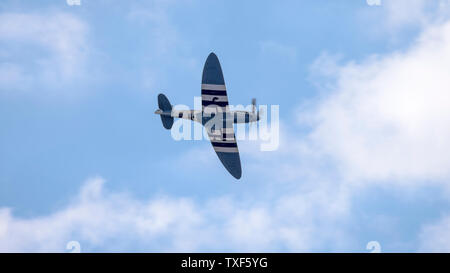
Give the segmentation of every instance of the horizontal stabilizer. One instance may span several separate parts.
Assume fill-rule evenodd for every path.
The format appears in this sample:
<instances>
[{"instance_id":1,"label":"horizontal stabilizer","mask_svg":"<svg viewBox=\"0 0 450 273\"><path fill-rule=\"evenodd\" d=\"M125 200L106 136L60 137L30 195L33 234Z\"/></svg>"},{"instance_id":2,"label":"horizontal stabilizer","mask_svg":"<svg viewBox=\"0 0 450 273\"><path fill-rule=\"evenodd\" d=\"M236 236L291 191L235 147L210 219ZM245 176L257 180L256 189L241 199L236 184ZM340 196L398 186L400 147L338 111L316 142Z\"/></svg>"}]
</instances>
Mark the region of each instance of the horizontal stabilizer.
<instances>
[{"instance_id":1,"label":"horizontal stabilizer","mask_svg":"<svg viewBox=\"0 0 450 273\"><path fill-rule=\"evenodd\" d=\"M158 105L161 110L165 112L171 112L172 108L172 106L169 101L167 97L163 94L162 93L158 95Z\"/></svg>"},{"instance_id":2,"label":"horizontal stabilizer","mask_svg":"<svg viewBox=\"0 0 450 273\"><path fill-rule=\"evenodd\" d=\"M174 121L174 118L173 117L165 116L161 115L161 119L164 127L165 128L169 130L171 129Z\"/></svg>"}]
</instances>

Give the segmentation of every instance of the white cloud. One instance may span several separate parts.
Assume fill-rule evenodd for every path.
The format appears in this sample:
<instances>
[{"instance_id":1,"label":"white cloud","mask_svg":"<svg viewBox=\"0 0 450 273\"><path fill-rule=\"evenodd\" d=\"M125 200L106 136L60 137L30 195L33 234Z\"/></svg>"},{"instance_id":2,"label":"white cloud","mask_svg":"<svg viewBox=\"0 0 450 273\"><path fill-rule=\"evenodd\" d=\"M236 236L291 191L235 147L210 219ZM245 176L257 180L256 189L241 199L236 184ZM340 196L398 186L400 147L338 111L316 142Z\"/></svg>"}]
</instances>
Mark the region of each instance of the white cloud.
<instances>
[{"instance_id":1,"label":"white cloud","mask_svg":"<svg viewBox=\"0 0 450 273\"><path fill-rule=\"evenodd\" d=\"M25 219L15 218L9 209L2 209L0 221L1 232L0 239L0 251L63 251L67 242L71 240L80 240L80 242L86 242L97 247L104 246L109 240L113 241L116 236L135 238L140 238L145 241L149 241L165 233L170 233L174 236L173 247L182 249L183 245L187 245L190 239L176 240L185 229L194 229L202 220L190 201L182 199L173 200L163 197L143 202L131 199L124 194L105 193L103 188L104 180L100 178L94 178L87 181L71 205L50 215L31 219ZM155 248L149 245L149 251Z\"/></svg>"},{"instance_id":2,"label":"white cloud","mask_svg":"<svg viewBox=\"0 0 450 273\"><path fill-rule=\"evenodd\" d=\"M390 0L382 1L382 5L386 8L386 12L384 13L386 16L386 23L391 27L402 27L406 25L417 24L421 24L426 22L427 16L425 7L429 1L423 0Z\"/></svg>"},{"instance_id":3,"label":"white cloud","mask_svg":"<svg viewBox=\"0 0 450 273\"><path fill-rule=\"evenodd\" d=\"M450 13L450 0L438 0L434 1L422 0L387 0L382 2L386 9L386 22L388 27L399 28L407 26L416 25L426 27L432 24L441 23L447 20Z\"/></svg>"},{"instance_id":4,"label":"white cloud","mask_svg":"<svg viewBox=\"0 0 450 273\"><path fill-rule=\"evenodd\" d=\"M414 44L404 52L397 52L381 56L373 56L360 63L350 62L344 65L330 64L334 61L321 62L328 74L334 72L333 90L326 95L311 112L304 113L310 118L309 123L312 127L309 142L319 153L332 157L344 176L351 180L373 180L406 181L411 184L414 180L443 180L450 177L450 132L450 79L447 74L450 69L450 23L428 27ZM320 67L320 63L315 64Z\"/></svg>"},{"instance_id":5,"label":"white cloud","mask_svg":"<svg viewBox=\"0 0 450 273\"><path fill-rule=\"evenodd\" d=\"M367 5L359 11L358 15L362 29L367 34L367 38L371 40L381 40L386 44L390 46L394 45L403 44L402 41L408 41L411 37L411 35L415 35L435 24L441 24L447 21L450 15L450 0L436 0L432 1L426 0L382 0L380 6L373 6Z\"/></svg>"},{"instance_id":6,"label":"white cloud","mask_svg":"<svg viewBox=\"0 0 450 273\"><path fill-rule=\"evenodd\" d=\"M2 41L2 61L0 65L0 89L7 90L34 88L38 84L43 84L47 86L60 86L65 83L78 79L84 75L85 64L88 54L87 38L88 29L85 23L71 14L58 12L46 14L18 13L0 13L0 41Z\"/></svg>"},{"instance_id":7,"label":"white cloud","mask_svg":"<svg viewBox=\"0 0 450 273\"><path fill-rule=\"evenodd\" d=\"M140 249L144 251L221 251L228 250L251 251L271 251L283 249L294 251L316 249L326 242L330 242L330 248L334 247L333 242L343 236L335 231L346 214L345 204L341 204L346 198L329 199L326 193L313 190L300 195L291 192L273 200L246 200L245 202L224 197L211 199L202 204L184 198L154 197L147 200L138 200L124 193L111 193L104 190L104 179L97 177L87 181L79 193L68 206L48 215L27 219L15 217L9 208L0 208L0 252L20 251L65 251L66 243L73 240L80 241L82 251L92 251L98 249L105 251L119 251ZM340 191L333 191L333 196L341 196Z\"/></svg>"}]
</instances>

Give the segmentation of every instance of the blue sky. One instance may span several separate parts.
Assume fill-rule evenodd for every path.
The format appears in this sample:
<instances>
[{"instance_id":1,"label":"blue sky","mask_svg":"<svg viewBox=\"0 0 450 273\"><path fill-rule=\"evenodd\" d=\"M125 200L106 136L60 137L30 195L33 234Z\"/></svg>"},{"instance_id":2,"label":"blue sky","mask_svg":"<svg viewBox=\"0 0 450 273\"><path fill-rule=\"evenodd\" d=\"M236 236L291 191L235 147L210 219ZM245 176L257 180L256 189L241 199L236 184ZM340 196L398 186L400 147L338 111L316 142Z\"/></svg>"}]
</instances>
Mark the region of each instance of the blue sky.
<instances>
[{"instance_id":1,"label":"blue sky","mask_svg":"<svg viewBox=\"0 0 450 273\"><path fill-rule=\"evenodd\" d=\"M370 6L364 1L182 1L81 1L81 6L70 6L63 0L51 1L1 1L0 13L0 251L66 251L66 242L78 240L83 251L336 251L365 252L368 241L379 241L383 251L450 251L449 153L450 145L449 81L446 72L450 65L449 1L382 1L381 6ZM231 104L248 104L254 96L260 104L280 105L280 148L274 152L262 152L250 141L239 142L244 176L237 183L223 168L207 141L174 141L154 113L157 93L164 92L173 104L194 105L193 97L199 95L202 67L209 52L215 52L221 62Z\"/></svg>"}]
</instances>

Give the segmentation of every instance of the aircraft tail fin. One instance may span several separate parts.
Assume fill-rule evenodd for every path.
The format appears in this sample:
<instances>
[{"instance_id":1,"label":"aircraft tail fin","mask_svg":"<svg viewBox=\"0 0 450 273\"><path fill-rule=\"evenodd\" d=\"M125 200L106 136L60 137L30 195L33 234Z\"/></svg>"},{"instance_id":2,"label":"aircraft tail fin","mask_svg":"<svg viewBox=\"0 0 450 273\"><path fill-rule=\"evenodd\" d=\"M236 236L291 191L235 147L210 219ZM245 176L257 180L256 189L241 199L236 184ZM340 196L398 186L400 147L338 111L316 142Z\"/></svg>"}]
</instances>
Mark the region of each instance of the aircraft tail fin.
<instances>
[{"instance_id":1,"label":"aircraft tail fin","mask_svg":"<svg viewBox=\"0 0 450 273\"><path fill-rule=\"evenodd\" d=\"M172 106L167 98L164 94L159 94L158 97L158 105L160 109L164 112L169 112L169 114L172 110ZM174 121L173 117L164 115L160 115L161 117L162 123L165 129L171 129Z\"/></svg>"}]
</instances>

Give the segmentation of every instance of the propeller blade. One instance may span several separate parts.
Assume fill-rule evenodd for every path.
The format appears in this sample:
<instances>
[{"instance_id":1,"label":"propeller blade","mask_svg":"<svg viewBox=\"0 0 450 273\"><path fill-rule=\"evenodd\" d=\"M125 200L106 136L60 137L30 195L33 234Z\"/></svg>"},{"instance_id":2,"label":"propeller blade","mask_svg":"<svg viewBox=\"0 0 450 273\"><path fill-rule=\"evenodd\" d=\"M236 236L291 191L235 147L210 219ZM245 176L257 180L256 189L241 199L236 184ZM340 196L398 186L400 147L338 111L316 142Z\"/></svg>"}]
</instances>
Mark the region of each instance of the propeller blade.
<instances>
[{"instance_id":1,"label":"propeller blade","mask_svg":"<svg viewBox=\"0 0 450 273\"><path fill-rule=\"evenodd\" d=\"M252 112L255 113L256 109L256 98L253 98L252 101Z\"/></svg>"}]
</instances>

